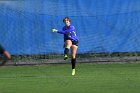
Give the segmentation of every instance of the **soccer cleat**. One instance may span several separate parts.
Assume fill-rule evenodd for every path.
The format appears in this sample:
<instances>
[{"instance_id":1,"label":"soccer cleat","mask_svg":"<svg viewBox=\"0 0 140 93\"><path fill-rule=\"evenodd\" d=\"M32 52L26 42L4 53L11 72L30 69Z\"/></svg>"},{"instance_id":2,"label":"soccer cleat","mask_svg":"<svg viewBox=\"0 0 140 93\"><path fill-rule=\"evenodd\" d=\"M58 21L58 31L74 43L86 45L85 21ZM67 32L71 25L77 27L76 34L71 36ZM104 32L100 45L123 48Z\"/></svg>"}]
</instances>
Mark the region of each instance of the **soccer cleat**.
<instances>
[{"instance_id":1,"label":"soccer cleat","mask_svg":"<svg viewBox=\"0 0 140 93\"><path fill-rule=\"evenodd\" d=\"M64 58L64 60L68 59L68 57L65 53Z\"/></svg>"},{"instance_id":2,"label":"soccer cleat","mask_svg":"<svg viewBox=\"0 0 140 93\"><path fill-rule=\"evenodd\" d=\"M72 74L74 77L75 73L75 69L72 69Z\"/></svg>"}]
</instances>

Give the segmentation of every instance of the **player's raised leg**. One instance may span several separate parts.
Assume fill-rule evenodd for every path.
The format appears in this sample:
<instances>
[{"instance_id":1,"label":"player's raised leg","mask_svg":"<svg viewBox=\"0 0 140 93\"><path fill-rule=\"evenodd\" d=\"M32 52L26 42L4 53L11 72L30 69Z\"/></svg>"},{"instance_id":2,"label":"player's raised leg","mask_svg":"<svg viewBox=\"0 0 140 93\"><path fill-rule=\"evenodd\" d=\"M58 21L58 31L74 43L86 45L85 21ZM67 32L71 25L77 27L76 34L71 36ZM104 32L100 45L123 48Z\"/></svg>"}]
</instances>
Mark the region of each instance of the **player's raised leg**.
<instances>
[{"instance_id":1,"label":"player's raised leg","mask_svg":"<svg viewBox=\"0 0 140 93\"><path fill-rule=\"evenodd\" d=\"M68 54L71 46L72 44L71 40L66 40L65 43L64 55L64 59L65 61L68 57Z\"/></svg>"},{"instance_id":2,"label":"player's raised leg","mask_svg":"<svg viewBox=\"0 0 140 93\"><path fill-rule=\"evenodd\" d=\"M74 45L72 45L71 50L71 57L72 69L72 75L75 75L75 70L76 58L76 54L78 46Z\"/></svg>"}]
</instances>

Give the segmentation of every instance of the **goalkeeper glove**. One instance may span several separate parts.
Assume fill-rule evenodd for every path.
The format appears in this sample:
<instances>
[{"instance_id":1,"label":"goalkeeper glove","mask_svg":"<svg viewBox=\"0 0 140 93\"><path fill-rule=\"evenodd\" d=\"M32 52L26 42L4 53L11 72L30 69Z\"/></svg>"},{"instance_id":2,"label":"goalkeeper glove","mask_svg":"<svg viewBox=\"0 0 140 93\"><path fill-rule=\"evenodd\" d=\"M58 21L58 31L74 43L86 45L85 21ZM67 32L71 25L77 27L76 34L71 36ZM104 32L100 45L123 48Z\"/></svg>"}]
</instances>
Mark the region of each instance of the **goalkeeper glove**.
<instances>
[{"instance_id":1,"label":"goalkeeper glove","mask_svg":"<svg viewBox=\"0 0 140 93\"><path fill-rule=\"evenodd\" d=\"M52 32L57 32L59 30L53 29L52 28Z\"/></svg>"}]
</instances>

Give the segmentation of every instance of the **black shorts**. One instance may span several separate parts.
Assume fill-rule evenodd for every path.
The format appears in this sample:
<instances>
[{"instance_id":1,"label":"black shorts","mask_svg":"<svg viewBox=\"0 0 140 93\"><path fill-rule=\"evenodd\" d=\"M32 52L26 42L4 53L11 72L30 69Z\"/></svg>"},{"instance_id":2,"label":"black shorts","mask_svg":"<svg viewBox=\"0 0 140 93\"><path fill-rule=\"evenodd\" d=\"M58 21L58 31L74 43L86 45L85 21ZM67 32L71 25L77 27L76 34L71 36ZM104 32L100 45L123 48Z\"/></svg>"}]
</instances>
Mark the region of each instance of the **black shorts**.
<instances>
[{"instance_id":1,"label":"black shorts","mask_svg":"<svg viewBox=\"0 0 140 93\"><path fill-rule=\"evenodd\" d=\"M5 50L0 44L0 54L3 54Z\"/></svg>"},{"instance_id":2,"label":"black shorts","mask_svg":"<svg viewBox=\"0 0 140 93\"><path fill-rule=\"evenodd\" d=\"M72 45L74 45L78 46L78 41L74 41L70 40L72 41ZM66 39L69 40L71 39ZM64 42L66 41L65 39Z\"/></svg>"},{"instance_id":3,"label":"black shorts","mask_svg":"<svg viewBox=\"0 0 140 93\"><path fill-rule=\"evenodd\" d=\"M72 45L74 45L78 46L78 41L72 41Z\"/></svg>"}]
</instances>

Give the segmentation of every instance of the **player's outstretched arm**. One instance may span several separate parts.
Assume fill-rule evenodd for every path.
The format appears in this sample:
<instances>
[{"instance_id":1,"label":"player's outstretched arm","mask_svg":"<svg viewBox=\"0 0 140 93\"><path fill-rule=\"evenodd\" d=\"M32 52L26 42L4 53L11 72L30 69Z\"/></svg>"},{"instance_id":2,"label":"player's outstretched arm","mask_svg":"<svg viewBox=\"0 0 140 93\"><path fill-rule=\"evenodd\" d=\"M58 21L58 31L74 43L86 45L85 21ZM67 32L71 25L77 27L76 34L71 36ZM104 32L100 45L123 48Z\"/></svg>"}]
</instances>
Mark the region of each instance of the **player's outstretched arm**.
<instances>
[{"instance_id":1,"label":"player's outstretched arm","mask_svg":"<svg viewBox=\"0 0 140 93\"><path fill-rule=\"evenodd\" d=\"M55 32L62 34L65 34L71 32L75 30L74 26L72 26L67 30L61 30L53 29L50 31Z\"/></svg>"},{"instance_id":2,"label":"player's outstretched arm","mask_svg":"<svg viewBox=\"0 0 140 93\"><path fill-rule=\"evenodd\" d=\"M69 29L65 30L58 30L57 33L64 34L71 32L75 30L74 26L71 26Z\"/></svg>"}]
</instances>

